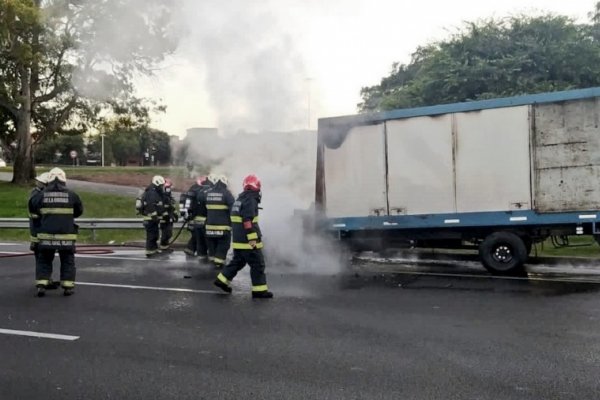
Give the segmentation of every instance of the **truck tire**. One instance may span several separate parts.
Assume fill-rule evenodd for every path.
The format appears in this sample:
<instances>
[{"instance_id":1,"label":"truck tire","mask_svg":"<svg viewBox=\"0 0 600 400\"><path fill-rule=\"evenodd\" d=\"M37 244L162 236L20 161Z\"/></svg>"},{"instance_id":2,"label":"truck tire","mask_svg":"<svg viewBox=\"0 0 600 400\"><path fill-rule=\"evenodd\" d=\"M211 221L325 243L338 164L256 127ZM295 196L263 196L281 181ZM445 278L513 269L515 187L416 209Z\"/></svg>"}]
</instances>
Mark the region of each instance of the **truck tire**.
<instances>
[{"instance_id":1,"label":"truck tire","mask_svg":"<svg viewBox=\"0 0 600 400\"><path fill-rule=\"evenodd\" d=\"M510 232L494 232L485 238L479 248L479 253L481 261L485 268L492 273L498 275L522 275L524 272L524 264L528 256L527 248L522 238L515 234Z\"/></svg>"}]
</instances>

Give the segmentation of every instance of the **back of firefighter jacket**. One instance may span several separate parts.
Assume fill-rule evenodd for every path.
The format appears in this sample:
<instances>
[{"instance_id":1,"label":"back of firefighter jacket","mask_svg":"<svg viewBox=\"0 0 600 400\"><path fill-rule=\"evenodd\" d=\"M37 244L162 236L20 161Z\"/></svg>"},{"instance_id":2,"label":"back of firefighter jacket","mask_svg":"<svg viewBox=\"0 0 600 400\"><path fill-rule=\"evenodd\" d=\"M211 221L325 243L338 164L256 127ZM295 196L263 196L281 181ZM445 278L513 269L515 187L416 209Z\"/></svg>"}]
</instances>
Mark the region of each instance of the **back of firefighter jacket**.
<instances>
[{"instance_id":1,"label":"back of firefighter jacket","mask_svg":"<svg viewBox=\"0 0 600 400\"><path fill-rule=\"evenodd\" d=\"M258 217L260 197L260 193L255 191L247 190L239 195L233 205L231 214L232 230L232 248L235 250L251 250L253 249L249 242L256 241L256 249L261 249L263 246L261 239L262 235L258 223Z\"/></svg>"},{"instance_id":2,"label":"back of firefighter jacket","mask_svg":"<svg viewBox=\"0 0 600 400\"><path fill-rule=\"evenodd\" d=\"M164 211L163 195L155 185L152 184L147 187L143 196L142 197L142 211L143 219L147 221L150 220L158 220L162 215Z\"/></svg>"},{"instance_id":3,"label":"back of firefighter jacket","mask_svg":"<svg viewBox=\"0 0 600 400\"><path fill-rule=\"evenodd\" d=\"M72 248L75 244L77 237L78 230L74 220L83 214L83 205L78 195L70 190L66 188L65 184L56 180L48 184L45 190L41 191L33 196L29 203L30 213L40 216L40 225L38 231L38 239L40 248L53 248L57 249L68 248Z\"/></svg>"},{"instance_id":4,"label":"back of firefighter jacket","mask_svg":"<svg viewBox=\"0 0 600 400\"><path fill-rule=\"evenodd\" d=\"M205 206L207 211L206 228L206 237L220 237L224 235L224 233L231 230L231 220L230 218L231 210L235 200L232 194L222 182L218 182L215 186L207 190L205 194Z\"/></svg>"}]
</instances>

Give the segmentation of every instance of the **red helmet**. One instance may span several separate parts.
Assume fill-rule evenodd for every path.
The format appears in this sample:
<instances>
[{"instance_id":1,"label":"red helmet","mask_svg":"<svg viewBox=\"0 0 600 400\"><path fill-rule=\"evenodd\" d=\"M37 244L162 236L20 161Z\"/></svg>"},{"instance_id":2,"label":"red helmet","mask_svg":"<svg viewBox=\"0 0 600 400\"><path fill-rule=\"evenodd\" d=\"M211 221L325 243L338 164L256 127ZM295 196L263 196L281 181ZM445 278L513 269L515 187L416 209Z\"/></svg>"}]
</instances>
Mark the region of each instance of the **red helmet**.
<instances>
[{"instance_id":1,"label":"red helmet","mask_svg":"<svg viewBox=\"0 0 600 400\"><path fill-rule=\"evenodd\" d=\"M261 181L256 175L252 174L247 176L246 176L243 181L243 190L247 190L260 191L261 189Z\"/></svg>"},{"instance_id":2,"label":"red helmet","mask_svg":"<svg viewBox=\"0 0 600 400\"><path fill-rule=\"evenodd\" d=\"M204 185L205 180L206 182L207 177L205 176L200 176L196 178L196 181L197 185L201 186Z\"/></svg>"},{"instance_id":3,"label":"red helmet","mask_svg":"<svg viewBox=\"0 0 600 400\"><path fill-rule=\"evenodd\" d=\"M172 186L173 185L171 180L169 179L171 178L165 178L165 180L164 187L167 188L171 188Z\"/></svg>"}]
</instances>

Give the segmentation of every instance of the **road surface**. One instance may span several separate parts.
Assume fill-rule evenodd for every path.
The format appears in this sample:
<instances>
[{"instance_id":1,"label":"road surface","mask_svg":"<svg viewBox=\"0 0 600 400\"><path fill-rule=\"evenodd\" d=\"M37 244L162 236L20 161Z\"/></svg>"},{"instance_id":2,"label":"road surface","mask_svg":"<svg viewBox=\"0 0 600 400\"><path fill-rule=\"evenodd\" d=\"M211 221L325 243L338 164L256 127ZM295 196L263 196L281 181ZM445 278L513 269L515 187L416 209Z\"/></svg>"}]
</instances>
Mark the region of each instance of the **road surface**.
<instances>
[{"instance_id":1,"label":"road surface","mask_svg":"<svg viewBox=\"0 0 600 400\"><path fill-rule=\"evenodd\" d=\"M234 295L223 295L211 285L216 271L176 252L160 260L145 260L142 249L116 249L109 254L79 254L77 294L69 298L52 291L44 298L34 297L32 257L15 254L26 250L24 245L0 244L0 252L12 257L0 259L0 399L487 399L597 399L600 392L600 275L593 266L533 267L531 279L494 279L469 263L460 266L375 263L366 259L337 272L322 273L268 265L268 282L276 297L272 300L251 300L248 270L243 270L234 282Z\"/></svg>"}]
</instances>

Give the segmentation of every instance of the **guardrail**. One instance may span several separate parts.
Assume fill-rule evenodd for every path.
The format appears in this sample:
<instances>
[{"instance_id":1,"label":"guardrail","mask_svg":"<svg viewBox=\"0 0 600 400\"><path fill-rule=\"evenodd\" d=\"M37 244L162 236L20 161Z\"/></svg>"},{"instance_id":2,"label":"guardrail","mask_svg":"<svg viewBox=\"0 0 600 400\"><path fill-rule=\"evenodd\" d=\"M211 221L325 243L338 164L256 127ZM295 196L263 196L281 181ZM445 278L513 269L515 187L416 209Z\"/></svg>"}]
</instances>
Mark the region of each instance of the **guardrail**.
<instances>
[{"instance_id":1,"label":"guardrail","mask_svg":"<svg viewBox=\"0 0 600 400\"><path fill-rule=\"evenodd\" d=\"M92 229L92 239L96 238L95 230L100 229L143 229L143 219L139 218L80 218L75 220L75 222L79 227L79 229ZM0 229L29 229L29 218L0 218ZM178 229L183 225L183 221L175 222L173 227Z\"/></svg>"}]
</instances>

